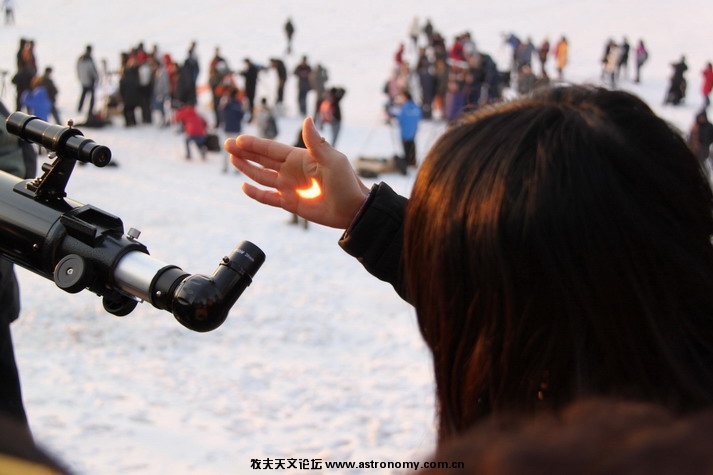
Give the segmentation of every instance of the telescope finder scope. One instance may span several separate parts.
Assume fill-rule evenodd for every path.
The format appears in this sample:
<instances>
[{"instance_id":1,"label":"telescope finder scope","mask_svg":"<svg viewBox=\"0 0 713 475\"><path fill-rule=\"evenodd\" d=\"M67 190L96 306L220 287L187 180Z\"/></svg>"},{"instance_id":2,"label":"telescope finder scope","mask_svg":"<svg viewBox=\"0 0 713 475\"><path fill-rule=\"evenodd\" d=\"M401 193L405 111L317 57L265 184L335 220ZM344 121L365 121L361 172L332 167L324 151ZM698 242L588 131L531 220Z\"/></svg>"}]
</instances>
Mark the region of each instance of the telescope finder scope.
<instances>
[{"instance_id":1,"label":"telescope finder scope","mask_svg":"<svg viewBox=\"0 0 713 475\"><path fill-rule=\"evenodd\" d=\"M70 158L86 163L91 163L98 167L105 167L111 160L111 152L109 148L84 137L81 131L71 126L63 126L50 124L34 116L19 112L14 112L7 118L6 125L8 132L28 141L36 143L55 153L61 158Z\"/></svg>"}]
</instances>

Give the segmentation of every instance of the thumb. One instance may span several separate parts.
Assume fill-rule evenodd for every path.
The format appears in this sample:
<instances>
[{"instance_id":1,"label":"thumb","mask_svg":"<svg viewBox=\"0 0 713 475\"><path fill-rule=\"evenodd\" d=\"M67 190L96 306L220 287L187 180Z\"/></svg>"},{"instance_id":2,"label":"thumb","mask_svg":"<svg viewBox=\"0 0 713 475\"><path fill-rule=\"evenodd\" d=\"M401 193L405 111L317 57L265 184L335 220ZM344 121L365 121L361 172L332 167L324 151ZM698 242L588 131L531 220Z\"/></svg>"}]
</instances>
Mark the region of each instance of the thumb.
<instances>
[{"instance_id":1,"label":"thumb","mask_svg":"<svg viewBox=\"0 0 713 475\"><path fill-rule=\"evenodd\" d=\"M318 131L311 117L307 117L303 122L302 134L302 138L311 155L318 163L323 164L324 160L328 158L330 154L334 149Z\"/></svg>"}]
</instances>

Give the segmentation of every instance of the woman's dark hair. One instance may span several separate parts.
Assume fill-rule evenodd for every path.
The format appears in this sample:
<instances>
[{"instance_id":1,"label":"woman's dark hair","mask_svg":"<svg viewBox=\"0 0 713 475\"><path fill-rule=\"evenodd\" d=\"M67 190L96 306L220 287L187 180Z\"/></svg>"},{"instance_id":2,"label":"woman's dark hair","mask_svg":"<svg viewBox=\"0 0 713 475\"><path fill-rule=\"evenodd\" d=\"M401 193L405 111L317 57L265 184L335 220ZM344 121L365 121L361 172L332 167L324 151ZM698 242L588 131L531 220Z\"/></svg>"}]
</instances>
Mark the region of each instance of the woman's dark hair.
<instances>
[{"instance_id":1,"label":"woman's dark hair","mask_svg":"<svg viewBox=\"0 0 713 475\"><path fill-rule=\"evenodd\" d=\"M629 93L582 86L565 86L541 91L525 99L472 113L447 131L432 148L420 169L407 210L405 223L404 266L409 295L417 313L421 332L433 354L441 441L462 432L491 412L514 411L531 412L541 408L558 408L581 396L608 396L659 403L681 413L709 406L713 399L713 195L703 171L678 131L656 116L644 102Z\"/></svg>"},{"instance_id":2,"label":"woman's dark hair","mask_svg":"<svg viewBox=\"0 0 713 475\"><path fill-rule=\"evenodd\" d=\"M549 475L563 474L598 475L664 474L691 475L711 472L713 468L713 454L710 449L710 441L713 436L713 411L709 410L679 418L667 409L656 404L599 399L577 401L555 413L544 412L528 417L499 414L485 420L459 437L439 446L429 465L432 469L421 470L417 475Z\"/></svg>"}]
</instances>

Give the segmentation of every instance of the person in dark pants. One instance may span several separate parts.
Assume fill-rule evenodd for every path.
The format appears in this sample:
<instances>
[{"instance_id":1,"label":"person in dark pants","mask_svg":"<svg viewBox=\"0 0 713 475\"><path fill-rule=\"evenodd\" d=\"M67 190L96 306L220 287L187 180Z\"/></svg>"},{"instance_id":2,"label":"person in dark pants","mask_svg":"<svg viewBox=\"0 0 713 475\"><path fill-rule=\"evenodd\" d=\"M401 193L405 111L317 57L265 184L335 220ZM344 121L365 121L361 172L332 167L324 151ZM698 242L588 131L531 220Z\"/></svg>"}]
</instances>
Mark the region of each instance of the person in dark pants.
<instances>
[{"instance_id":1,"label":"person in dark pants","mask_svg":"<svg viewBox=\"0 0 713 475\"><path fill-rule=\"evenodd\" d=\"M89 97L89 104L88 117L93 115L95 96L95 90L96 84L99 78L99 74L92 56L92 45L87 45L84 53L79 58L76 65L77 73L82 89L77 111L82 111L87 94Z\"/></svg>"},{"instance_id":2,"label":"person in dark pants","mask_svg":"<svg viewBox=\"0 0 713 475\"><path fill-rule=\"evenodd\" d=\"M62 124L56 104L58 90L51 75L53 71L52 67L46 67L44 73L42 77L42 84L45 88L48 96L51 102L52 107L50 112L55 122L60 125Z\"/></svg>"},{"instance_id":3,"label":"person in dark pants","mask_svg":"<svg viewBox=\"0 0 713 475\"><path fill-rule=\"evenodd\" d=\"M287 46L286 50L287 54L292 54L292 40L295 32L295 28L290 18L288 18L284 26L284 29L287 41Z\"/></svg>"},{"instance_id":4,"label":"person in dark pants","mask_svg":"<svg viewBox=\"0 0 713 475\"><path fill-rule=\"evenodd\" d=\"M405 160L408 166L417 166L417 159L415 139L419 123L422 117L422 110L413 100L409 92L403 91L400 98L401 105L394 111L394 115L398 121Z\"/></svg>"},{"instance_id":5,"label":"person in dark pants","mask_svg":"<svg viewBox=\"0 0 713 475\"><path fill-rule=\"evenodd\" d=\"M245 69L240 73L244 78L244 87L245 95L248 101L248 122L252 121L255 107L255 98L259 73L262 67L255 64L248 58L244 58Z\"/></svg>"},{"instance_id":6,"label":"person in dark pants","mask_svg":"<svg viewBox=\"0 0 713 475\"><path fill-rule=\"evenodd\" d=\"M298 79L298 105L300 114L304 117L307 115L307 95L312 88L311 79L312 70L307 61L307 57L303 55L301 62L295 67L294 74Z\"/></svg>"},{"instance_id":7,"label":"person in dark pants","mask_svg":"<svg viewBox=\"0 0 713 475\"><path fill-rule=\"evenodd\" d=\"M278 78L277 90L275 103L277 107L281 107L283 103L284 99L284 89L287 77L287 71L285 65L283 61L277 58L273 58L269 61L271 62L271 67L274 68L277 74Z\"/></svg>"}]
</instances>

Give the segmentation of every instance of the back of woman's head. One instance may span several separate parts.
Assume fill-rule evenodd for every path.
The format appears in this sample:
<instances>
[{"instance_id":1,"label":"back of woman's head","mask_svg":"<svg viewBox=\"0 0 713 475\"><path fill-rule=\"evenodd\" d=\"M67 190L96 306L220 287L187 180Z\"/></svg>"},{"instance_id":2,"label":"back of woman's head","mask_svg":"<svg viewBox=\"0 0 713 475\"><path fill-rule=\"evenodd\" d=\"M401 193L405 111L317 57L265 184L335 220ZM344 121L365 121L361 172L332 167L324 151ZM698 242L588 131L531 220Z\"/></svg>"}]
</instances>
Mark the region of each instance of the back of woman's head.
<instances>
[{"instance_id":1,"label":"back of woman's head","mask_svg":"<svg viewBox=\"0 0 713 475\"><path fill-rule=\"evenodd\" d=\"M489 412L505 410L533 411L539 407L558 407L581 395L607 395L658 402L680 411L702 408L713 400L713 264L713 195L702 170L679 134L637 98L625 92L575 86L546 90L526 99L474 113L447 131L430 151L418 175L407 210L404 260L406 277L423 336L433 352L442 439L462 431Z\"/></svg>"},{"instance_id":2,"label":"back of woman's head","mask_svg":"<svg viewBox=\"0 0 713 475\"><path fill-rule=\"evenodd\" d=\"M422 470L416 475L600 475L665 474L688 475L711 473L713 469L713 455L710 449L710 439L713 435L713 411L706 411L680 418L659 405L647 403L601 399L577 401L558 412L545 412L532 416L515 416L499 414L487 419L462 435L438 447L426 470Z\"/></svg>"}]
</instances>

